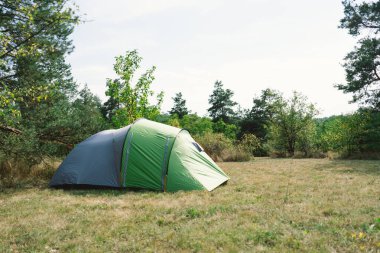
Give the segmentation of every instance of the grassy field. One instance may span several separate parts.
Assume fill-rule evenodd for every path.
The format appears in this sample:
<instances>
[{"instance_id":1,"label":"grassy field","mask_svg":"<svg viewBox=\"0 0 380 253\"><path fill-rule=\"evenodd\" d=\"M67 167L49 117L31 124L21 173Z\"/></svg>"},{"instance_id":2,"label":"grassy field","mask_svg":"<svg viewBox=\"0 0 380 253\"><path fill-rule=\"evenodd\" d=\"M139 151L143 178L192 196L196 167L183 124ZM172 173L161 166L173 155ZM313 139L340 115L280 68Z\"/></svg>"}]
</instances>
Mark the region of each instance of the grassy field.
<instances>
[{"instance_id":1,"label":"grassy field","mask_svg":"<svg viewBox=\"0 0 380 253\"><path fill-rule=\"evenodd\" d=\"M244 163L220 163L221 167L230 175L231 179L228 184L210 192L202 191L169 193L145 192L131 192L111 190L52 190L44 187L2 189L0 193L0 252L201 252L257 252L261 251L272 252L380 252L380 161L334 161L323 159L277 159L259 158L253 161Z\"/></svg>"}]
</instances>

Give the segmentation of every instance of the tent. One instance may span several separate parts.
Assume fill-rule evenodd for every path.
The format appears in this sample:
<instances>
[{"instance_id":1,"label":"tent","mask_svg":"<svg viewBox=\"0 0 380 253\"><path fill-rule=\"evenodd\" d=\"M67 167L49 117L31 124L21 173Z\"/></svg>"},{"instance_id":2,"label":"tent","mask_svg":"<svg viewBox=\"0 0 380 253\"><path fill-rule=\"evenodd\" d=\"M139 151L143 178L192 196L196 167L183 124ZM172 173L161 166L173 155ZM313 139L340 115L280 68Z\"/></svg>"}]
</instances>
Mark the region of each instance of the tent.
<instances>
[{"instance_id":1,"label":"tent","mask_svg":"<svg viewBox=\"0 0 380 253\"><path fill-rule=\"evenodd\" d=\"M202 148L190 135L188 131L163 124L144 119L139 119L132 124L123 128L115 130L106 130L93 135L76 146L58 168L50 183L50 187L81 186L94 186L128 188L137 188L161 191L196 190L212 190L226 182L229 178L217 164L206 154Z\"/></svg>"}]
</instances>

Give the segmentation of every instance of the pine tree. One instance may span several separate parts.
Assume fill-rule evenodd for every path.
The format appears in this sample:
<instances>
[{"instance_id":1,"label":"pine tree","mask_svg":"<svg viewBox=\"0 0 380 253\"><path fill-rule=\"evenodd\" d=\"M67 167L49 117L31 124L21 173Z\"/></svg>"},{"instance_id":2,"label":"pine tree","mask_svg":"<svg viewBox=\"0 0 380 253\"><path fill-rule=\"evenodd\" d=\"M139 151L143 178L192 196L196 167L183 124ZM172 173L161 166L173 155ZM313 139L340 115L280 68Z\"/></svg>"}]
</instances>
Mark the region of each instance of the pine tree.
<instances>
[{"instance_id":1,"label":"pine tree","mask_svg":"<svg viewBox=\"0 0 380 253\"><path fill-rule=\"evenodd\" d=\"M380 110L380 39L379 35L380 31L380 1L362 2L357 4L355 0L344 0L343 3L345 16L341 21L340 28L348 29L350 35L357 37L363 35L354 50L347 54L344 65L346 76L346 84L341 84L335 86L344 92L353 94L353 102L359 102L370 106L375 109Z\"/></svg>"},{"instance_id":2,"label":"pine tree","mask_svg":"<svg viewBox=\"0 0 380 253\"><path fill-rule=\"evenodd\" d=\"M170 115L177 115L179 119L182 119L184 116L189 114L190 112L187 107L186 105L186 101L187 100L183 99L182 94L181 92L177 93L176 93L175 97L172 98L174 102L174 104L170 111L169 110Z\"/></svg>"},{"instance_id":3,"label":"pine tree","mask_svg":"<svg viewBox=\"0 0 380 253\"><path fill-rule=\"evenodd\" d=\"M221 81L216 81L214 85L214 89L212 94L210 96L208 101L211 106L208 110L209 113L214 122L218 122L221 118L224 122L229 123L232 121L232 117L236 114L235 113L233 109L236 104L237 106L237 103L231 100L234 94L230 89L223 89L223 85Z\"/></svg>"}]
</instances>

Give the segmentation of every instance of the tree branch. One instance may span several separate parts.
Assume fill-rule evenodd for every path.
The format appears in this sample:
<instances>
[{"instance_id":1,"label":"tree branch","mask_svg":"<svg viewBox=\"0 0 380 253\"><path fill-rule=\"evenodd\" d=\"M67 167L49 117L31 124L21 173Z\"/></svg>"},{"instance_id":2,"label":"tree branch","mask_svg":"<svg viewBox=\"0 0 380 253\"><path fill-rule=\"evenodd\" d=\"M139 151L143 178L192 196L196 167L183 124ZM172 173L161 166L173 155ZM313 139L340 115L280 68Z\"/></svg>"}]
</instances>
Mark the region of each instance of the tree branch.
<instances>
[{"instance_id":1,"label":"tree branch","mask_svg":"<svg viewBox=\"0 0 380 253\"><path fill-rule=\"evenodd\" d=\"M56 22L58 22L64 19L65 18L58 18L54 19L54 17L52 20L48 20L42 19L40 20L46 21L46 24L42 25L42 26L39 30L32 34L28 37L23 40L7 51L1 55L0 54L0 59L1 59L7 56L12 52L17 49L22 45L26 43L36 36L42 33L43 31L56 25ZM59 11L61 11L63 7L63 5L61 5ZM69 18L68 20L73 20Z\"/></svg>"},{"instance_id":2,"label":"tree branch","mask_svg":"<svg viewBox=\"0 0 380 253\"><path fill-rule=\"evenodd\" d=\"M70 143L67 143L61 140L54 138L51 139L45 138L43 136L39 138L41 141L46 142L54 143L66 146L68 149L72 149L74 145ZM8 132L18 135L20 135L24 133L20 130L12 127L1 125L0 126L0 130L4 132Z\"/></svg>"},{"instance_id":3,"label":"tree branch","mask_svg":"<svg viewBox=\"0 0 380 253\"><path fill-rule=\"evenodd\" d=\"M0 125L0 130L6 132L11 132L15 134L22 134L22 131L15 128L10 127L6 126Z\"/></svg>"}]
</instances>

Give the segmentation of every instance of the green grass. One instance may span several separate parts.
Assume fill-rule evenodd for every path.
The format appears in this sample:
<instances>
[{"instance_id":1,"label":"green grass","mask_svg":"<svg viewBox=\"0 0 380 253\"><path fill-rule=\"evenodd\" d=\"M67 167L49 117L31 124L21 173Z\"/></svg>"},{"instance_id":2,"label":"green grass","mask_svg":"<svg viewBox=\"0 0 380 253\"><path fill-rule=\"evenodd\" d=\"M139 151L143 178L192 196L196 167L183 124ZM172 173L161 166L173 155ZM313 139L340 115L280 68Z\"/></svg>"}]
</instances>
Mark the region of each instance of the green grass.
<instances>
[{"instance_id":1,"label":"green grass","mask_svg":"<svg viewBox=\"0 0 380 253\"><path fill-rule=\"evenodd\" d=\"M210 192L201 191L169 193L145 192L131 192L111 190L52 190L45 187L23 187L2 189L0 193L0 252L199 252L260 252L356 252L361 251L380 252L380 163L376 161L334 161L323 159L271 159L261 158L251 162L239 163L220 163L221 167L230 175L231 179L228 184Z\"/></svg>"}]
</instances>

